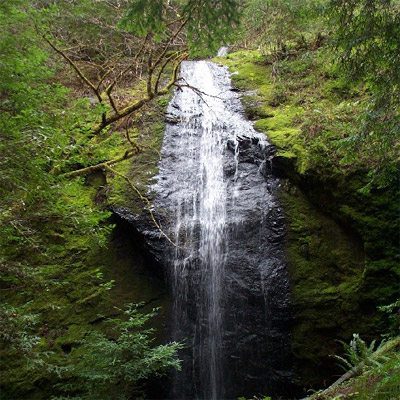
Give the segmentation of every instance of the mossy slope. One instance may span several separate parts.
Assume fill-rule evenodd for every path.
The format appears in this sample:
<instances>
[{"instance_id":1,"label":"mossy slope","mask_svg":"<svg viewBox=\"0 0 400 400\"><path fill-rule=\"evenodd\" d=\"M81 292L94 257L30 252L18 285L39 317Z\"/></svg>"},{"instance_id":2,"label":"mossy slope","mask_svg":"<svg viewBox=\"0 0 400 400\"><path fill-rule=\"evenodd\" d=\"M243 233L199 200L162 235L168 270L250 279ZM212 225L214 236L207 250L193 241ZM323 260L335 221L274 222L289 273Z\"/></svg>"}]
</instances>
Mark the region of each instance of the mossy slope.
<instances>
[{"instance_id":1,"label":"mossy slope","mask_svg":"<svg viewBox=\"0 0 400 400\"><path fill-rule=\"evenodd\" d=\"M398 189L394 187L365 191L369 167L367 162L346 160L346 151L340 144L356 129L363 102L368 101L365 93L350 88L331 67L326 50L301 51L280 62L273 62L256 51L239 51L217 60L231 68L233 85L243 92L242 98L247 114L254 122L255 128L263 132L276 147L275 168L284 181L280 195L287 219L287 254L292 284L295 322L293 328L293 349L302 383L305 387L320 384L335 372L334 362L330 355L340 351L336 339L349 340L353 332L358 332L367 339L379 336L385 325L383 318L377 311L377 306L390 303L398 295L400 274L396 258L397 249Z\"/></svg>"},{"instance_id":2,"label":"mossy slope","mask_svg":"<svg viewBox=\"0 0 400 400\"><path fill-rule=\"evenodd\" d=\"M127 206L135 212L142 212L145 204L121 176L109 173L98 172L84 178L61 179L56 188L59 194L57 202L54 206L54 215L47 215L46 220L38 223L42 249L26 247L24 254L19 251L22 246L9 249L10 255L20 262L29 262L29 269L35 269L30 286L20 291L8 291L8 286L13 287L18 283L10 280L2 294L5 302L39 318L33 330L41 340L34 352L43 355L44 365L28 365L31 361L7 348L0 350L1 364L7 367L1 371L1 397L5 399L42 399L61 394L57 385L68 384L68 376L58 367L69 366L71 350L79 346L82 339L94 331L107 329L106 319L121 315L127 303L144 303L143 312L149 312L154 308L162 307L157 317L151 321L151 327L156 328L159 340L163 342L169 303L169 298L163 279L154 271L153 266L143 255L141 247L133 235L116 226L109 208L113 205ZM164 129L163 114L170 96L164 96L137 113L129 128L130 139L142 150L132 159L126 160L114 167L117 172L128 176L141 192L145 195L149 182L156 172ZM117 127L117 132L106 132L90 142L87 156L78 158L73 153L68 159L69 167L83 167L119 157L130 147L124 127ZM82 134L82 139L78 134L75 140L84 142L87 138ZM55 171L67 169L65 165L55 166Z\"/></svg>"}]
</instances>

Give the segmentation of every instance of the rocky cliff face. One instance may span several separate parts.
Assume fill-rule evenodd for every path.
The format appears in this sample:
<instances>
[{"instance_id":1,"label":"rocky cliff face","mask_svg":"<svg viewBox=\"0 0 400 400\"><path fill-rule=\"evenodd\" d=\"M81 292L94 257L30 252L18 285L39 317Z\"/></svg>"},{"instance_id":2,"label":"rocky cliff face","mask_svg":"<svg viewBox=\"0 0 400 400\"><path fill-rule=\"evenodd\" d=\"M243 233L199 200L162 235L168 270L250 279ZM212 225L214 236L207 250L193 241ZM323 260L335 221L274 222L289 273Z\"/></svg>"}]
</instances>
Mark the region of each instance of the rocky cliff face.
<instances>
[{"instance_id":1,"label":"rocky cliff face","mask_svg":"<svg viewBox=\"0 0 400 400\"><path fill-rule=\"evenodd\" d=\"M169 238L165 237L155 225L149 213L136 214L123 207L114 207L114 213L134 227L148 254L160 267L169 281L176 307L171 318L171 334L175 339L188 341L189 348L181 354L184 362L182 373L176 376L174 386L175 396L208 398L212 392L209 371L204 371L204 356L214 357L220 371L218 386L224 389L218 395L230 398L262 392L284 395L293 391L293 375L291 369L289 284L284 253L285 225L283 211L276 197L280 182L271 174L275 149L243 119L241 105L236 93L230 89L227 70L209 63L204 73L210 74L211 84L216 86L218 100L191 92L177 94L169 106L160 169L153 191L153 215ZM223 197L219 197L217 202L223 202L223 211L220 204L214 204L215 209L207 208L212 200L207 193L210 176L220 168L220 180L214 190L223 189ZM209 154L204 148L204 133L208 128L207 118L213 119L210 130L220 132L215 147L220 149L218 154ZM212 271L210 254L205 261L203 252L210 247L213 258L220 251L224 270ZM224 219L220 249L214 247L216 243L205 243L205 238L218 241L213 231L220 218ZM187 79L196 74L196 63L187 63L186 70ZM206 230L207 218L202 207L208 212L218 212ZM218 162L209 170L202 160L205 151L209 159L204 161L212 164L217 156ZM218 318L218 332L213 332L209 319ZM220 115L207 115L210 108L216 112L221 106ZM218 347L212 351L212 341L218 339ZM213 87L201 88L202 92L211 91ZM193 102L191 107L184 106L187 101ZM219 103L209 107L212 100ZM212 299L218 310L213 310ZM207 140L215 140L212 134ZM206 84L199 79L198 85Z\"/></svg>"},{"instance_id":2,"label":"rocky cliff face","mask_svg":"<svg viewBox=\"0 0 400 400\"><path fill-rule=\"evenodd\" d=\"M233 187L240 174L241 183L239 192L227 192L227 234L229 238L226 253L223 312L226 316L225 325L223 368L230 371L226 386L236 393L240 389L233 381L240 377L243 393L271 393L275 384L292 381L289 365L295 365L300 385L307 387L320 385L338 372L330 355L341 351L336 339L349 340L353 332L359 332L367 341L378 335L384 324L376 310L377 305L390 303L397 291L398 271L393 257L395 245L396 190L376 191L367 195L359 194L365 178L365 171L346 176L320 169L307 169L303 161L307 157L299 141L300 130L292 123L292 109L287 105L265 107L273 83L268 81L268 67L247 60L244 53L225 61L232 66L232 72L240 71L234 78L248 115L259 129L266 132L276 146L272 146L256 135L241 132L234 138L226 138L223 149L223 176L228 185ZM171 200L177 192L164 172L169 170L178 180L184 180L190 159L198 157L199 148L194 150L192 158L182 158L182 163L177 165L177 150L183 145L178 141L182 120L180 105L172 102L166 117L168 139L164 140L163 169L159 176L161 184L155 192L154 212L163 229L176 239L170 229L176 225L176 215ZM147 255L155 261L167 278L171 278L171 265L177 249L155 228L148 213L132 213L129 208L114 207L115 212L135 229L139 241L144 241ZM189 296L187 314L192 317L185 329L190 333L196 318L196 296ZM241 111L236 92L228 101L232 110ZM191 286L192 294L196 289L196 262L191 268L194 280ZM200 240L199 232L193 229L195 242ZM289 300L285 295L289 285L291 294ZM290 342L281 339L290 332ZM258 265L258 277L252 265ZM246 376L241 375L240 369L246 370ZM189 360L193 356L188 353L184 356ZM290 299L292 312L288 312ZM200 378L193 378L197 385ZM288 284L287 271L291 276ZM245 302L247 308L240 308Z\"/></svg>"},{"instance_id":3,"label":"rocky cliff face","mask_svg":"<svg viewBox=\"0 0 400 400\"><path fill-rule=\"evenodd\" d=\"M331 355L340 353L342 349L337 340L349 341L355 331L368 341L379 337L385 330L385 317L376 309L379 305L392 303L398 296L399 290L393 282L398 282L400 274L396 257L398 222L398 187L374 188L368 193L363 190L368 181L368 165L343 168L338 168L337 152L331 153L328 144L340 139L345 129L352 129L352 119L348 116L347 125L335 125L333 121L346 100L330 92L339 84L334 77L323 76L323 64L319 65L318 55L299 52L298 56L282 62L279 79L274 79L268 57L262 57L258 51L242 51L218 60L230 66L234 84L241 93L247 116L253 120L257 130L265 133L277 151L271 162L272 171L281 178L279 197L286 219L287 232L284 250L288 261L293 309L292 346L296 369L304 387L316 387L332 380L339 372ZM306 60L313 60L313 68L308 69ZM315 117L318 113L327 114L327 119ZM324 132L329 132L329 143L325 141Z\"/></svg>"}]
</instances>

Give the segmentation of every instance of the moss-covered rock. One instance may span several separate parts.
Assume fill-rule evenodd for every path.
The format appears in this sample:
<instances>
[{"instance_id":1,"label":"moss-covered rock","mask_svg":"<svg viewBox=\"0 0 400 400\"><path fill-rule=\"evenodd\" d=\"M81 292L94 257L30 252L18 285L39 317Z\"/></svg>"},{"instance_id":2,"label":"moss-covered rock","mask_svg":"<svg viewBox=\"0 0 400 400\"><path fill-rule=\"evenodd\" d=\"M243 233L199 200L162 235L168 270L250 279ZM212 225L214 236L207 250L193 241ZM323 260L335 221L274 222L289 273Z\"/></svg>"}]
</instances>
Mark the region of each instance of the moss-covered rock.
<instances>
[{"instance_id":1,"label":"moss-covered rock","mask_svg":"<svg viewBox=\"0 0 400 400\"><path fill-rule=\"evenodd\" d=\"M148 197L152 194L147 192L158 170L158 165L165 127L164 116L166 107L171 96L166 95L159 98L144 110L136 114L134 124L129 130L130 137L139 146L140 150L134 157L126 162L116 165L115 170L119 173L125 175L138 190L143 195ZM108 204L112 206L123 207L129 210L134 214L143 212L143 209L148 206L132 188L125 179L118 175L112 176L112 173L109 180L110 188L107 199Z\"/></svg>"},{"instance_id":2,"label":"moss-covered rock","mask_svg":"<svg viewBox=\"0 0 400 400\"><path fill-rule=\"evenodd\" d=\"M336 339L349 340L353 332L358 332L367 338L377 337L384 329L385 321L377 310L377 306L391 303L399 293L400 270L396 261L399 207L396 198L399 194L398 187L365 191L369 168L367 162L346 162L346 153L339 145L342 139L357 128L357 118L366 94L352 90L333 70L324 49L313 51L303 51L282 62L273 62L254 51L240 51L216 60L231 68L233 85L243 92L243 102L247 114L254 122L255 128L264 133L277 149L277 154L272 162L274 171L285 178L280 196L287 220L287 256L292 283L294 320L292 344L298 371L304 386L317 385L330 378L335 371L334 362L330 355L339 352Z\"/></svg>"},{"instance_id":3,"label":"moss-covered rock","mask_svg":"<svg viewBox=\"0 0 400 400\"><path fill-rule=\"evenodd\" d=\"M360 290L363 278L365 256L361 241L353 234L345 231L338 223L311 204L301 191L287 182L281 193L281 200L288 222L287 247L287 255L291 280L293 307L295 320L292 335L292 347L298 369L301 373L303 386L319 384L321 379L334 371L330 355L338 352L337 339L345 339L355 331L360 329L360 325L365 324L364 316L358 316ZM321 364L325 365L323 369L319 369Z\"/></svg>"}]
</instances>

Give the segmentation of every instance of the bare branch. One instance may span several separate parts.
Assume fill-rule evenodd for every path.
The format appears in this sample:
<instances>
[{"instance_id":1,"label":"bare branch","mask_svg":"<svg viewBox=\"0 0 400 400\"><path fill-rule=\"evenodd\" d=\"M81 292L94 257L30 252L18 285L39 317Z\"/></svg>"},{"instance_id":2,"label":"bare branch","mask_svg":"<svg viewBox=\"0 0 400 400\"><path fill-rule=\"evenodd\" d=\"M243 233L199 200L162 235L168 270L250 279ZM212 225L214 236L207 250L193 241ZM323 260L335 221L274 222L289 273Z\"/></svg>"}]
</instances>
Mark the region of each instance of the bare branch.
<instances>
[{"instance_id":1,"label":"bare branch","mask_svg":"<svg viewBox=\"0 0 400 400\"><path fill-rule=\"evenodd\" d=\"M162 61L171 45L187 23L189 19L185 19L174 34L171 36L168 42L159 56L153 65L153 69L155 69L161 62Z\"/></svg>"},{"instance_id":2,"label":"bare branch","mask_svg":"<svg viewBox=\"0 0 400 400\"><path fill-rule=\"evenodd\" d=\"M150 51L147 64L148 66L147 88L147 93L149 97L151 97L153 96L152 87L152 77L154 69L153 70L152 63L152 51Z\"/></svg>"},{"instance_id":3,"label":"bare branch","mask_svg":"<svg viewBox=\"0 0 400 400\"><path fill-rule=\"evenodd\" d=\"M57 47L46 35L41 35L44 39L54 51L63 57L73 69L81 80L93 91L100 104L104 104L107 98L112 111L105 110L101 116L101 122L93 128L92 134L97 135L106 127L136 111L152 100L156 96L160 96L167 93L177 80L178 72L180 64L188 55L185 53L178 57L174 54L165 59L165 54L185 25L188 20L184 20L176 31L171 36L168 42L163 48L156 61L153 63L153 52L151 51L147 61L148 72L147 81L147 94L143 98L132 103L120 109L112 94L112 92L120 79L132 68L132 64L129 65L110 82L103 92L99 91L107 77L115 71L115 68L110 67L99 77L99 81L95 84L89 79L78 65L66 52ZM161 79L167 65L174 60L175 64L171 78L161 91L159 88ZM149 38L147 35L134 58L135 64L143 53ZM155 83L155 92L153 89L153 83L154 73L157 67L159 67Z\"/></svg>"},{"instance_id":4,"label":"bare branch","mask_svg":"<svg viewBox=\"0 0 400 400\"><path fill-rule=\"evenodd\" d=\"M107 118L103 121L93 130L92 134L95 135L99 134L104 128L110 125L120 119L130 114L139 109L145 104L149 102L154 96L152 97L146 97L128 106L121 110L118 114L116 113Z\"/></svg>"},{"instance_id":5,"label":"bare branch","mask_svg":"<svg viewBox=\"0 0 400 400\"><path fill-rule=\"evenodd\" d=\"M101 85L107 76L114 71L114 68L111 68L107 70L100 78L96 86L96 89L99 90Z\"/></svg>"},{"instance_id":6,"label":"bare branch","mask_svg":"<svg viewBox=\"0 0 400 400\"><path fill-rule=\"evenodd\" d=\"M165 60L160 69L158 73L154 89L154 91L157 95L161 77L166 67L172 60L176 61L179 57L180 56L179 52L175 52L169 57Z\"/></svg>"},{"instance_id":7,"label":"bare branch","mask_svg":"<svg viewBox=\"0 0 400 400\"><path fill-rule=\"evenodd\" d=\"M123 76L131 69L132 65L133 64L129 64L124 70L120 72L118 76L109 84L105 90L106 93L111 93L114 87ZM136 62L144 49L148 39L148 36L150 35L146 35L139 50L135 55L133 59L135 63Z\"/></svg>"},{"instance_id":8,"label":"bare branch","mask_svg":"<svg viewBox=\"0 0 400 400\"><path fill-rule=\"evenodd\" d=\"M111 93L114 86L114 85L109 85L105 91L108 98L111 106L116 114L118 115L119 113L117 106L113 98ZM114 84L117 82L115 80L115 82Z\"/></svg>"},{"instance_id":9,"label":"bare branch","mask_svg":"<svg viewBox=\"0 0 400 400\"><path fill-rule=\"evenodd\" d=\"M99 170L103 170L107 167L112 166L118 163L128 159L139 153L140 151L139 147L137 147L137 150L127 150L124 155L116 159L104 162L91 166L80 169L59 175L66 178L71 178L90 174Z\"/></svg>"},{"instance_id":10,"label":"bare branch","mask_svg":"<svg viewBox=\"0 0 400 400\"><path fill-rule=\"evenodd\" d=\"M60 49L53 43L43 34L42 37L49 45L52 49L63 57L71 66L75 70L77 74L86 85L93 91L97 98L99 103L102 104L103 100L99 91L93 83L88 79L77 65L65 52ZM105 124L107 120L106 111L104 111L101 116L102 120L102 124Z\"/></svg>"},{"instance_id":11,"label":"bare branch","mask_svg":"<svg viewBox=\"0 0 400 400\"><path fill-rule=\"evenodd\" d=\"M104 128L108 126L122 118L136 111L152 100L156 96L160 96L168 93L169 89L177 82L178 78L178 73L181 62L187 57L187 53L184 53L178 60L175 66L170 80L168 84L160 91L156 94L152 92L145 97L130 105L119 111L119 113L116 113L107 118L103 121L93 130L92 134L95 135L99 134Z\"/></svg>"},{"instance_id":12,"label":"bare branch","mask_svg":"<svg viewBox=\"0 0 400 400\"><path fill-rule=\"evenodd\" d=\"M127 124L125 128L125 132L126 138L132 147L133 149L137 149L139 152L140 148L136 142L132 141L132 140L129 133L129 123L128 123L131 118L129 115L127 119Z\"/></svg>"},{"instance_id":13,"label":"bare branch","mask_svg":"<svg viewBox=\"0 0 400 400\"><path fill-rule=\"evenodd\" d=\"M183 78L179 78L177 81L181 80L185 82L184 84L180 84L176 82L173 85L180 89L184 88L188 88L194 91L207 106L209 107L208 103L207 102L204 98L204 96L206 96L222 100L222 98L218 96L209 94L187 83L187 81Z\"/></svg>"},{"instance_id":14,"label":"bare branch","mask_svg":"<svg viewBox=\"0 0 400 400\"><path fill-rule=\"evenodd\" d=\"M114 174L124 179L134 191L145 205L147 206L146 209L148 212L153 223L159 231L163 237L164 236L167 240L167 241L175 247L177 247L176 245L171 239L163 230L161 226L157 221L152 210L152 205L149 199L140 192L140 191L127 176L117 171L109 166L104 167Z\"/></svg>"},{"instance_id":15,"label":"bare branch","mask_svg":"<svg viewBox=\"0 0 400 400\"><path fill-rule=\"evenodd\" d=\"M44 35L42 35L43 39L49 44L52 49L63 57L71 66L84 83L92 90L100 102L102 102L102 99L100 94L96 87L84 74L81 70L76 64L65 52L60 49L53 43Z\"/></svg>"},{"instance_id":16,"label":"bare branch","mask_svg":"<svg viewBox=\"0 0 400 400\"><path fill-rule=\"evenodd\" d=\"M178 74L179 68L183 60L187 58L188 54L186 53L184 53L178 60L175 66L173 71L172 76L169 82L162 90L157 93L157 95L162 95L167 94L170 88L176 84L176 82L181 78L178 78Z\"/></svg>"}]
</instances>

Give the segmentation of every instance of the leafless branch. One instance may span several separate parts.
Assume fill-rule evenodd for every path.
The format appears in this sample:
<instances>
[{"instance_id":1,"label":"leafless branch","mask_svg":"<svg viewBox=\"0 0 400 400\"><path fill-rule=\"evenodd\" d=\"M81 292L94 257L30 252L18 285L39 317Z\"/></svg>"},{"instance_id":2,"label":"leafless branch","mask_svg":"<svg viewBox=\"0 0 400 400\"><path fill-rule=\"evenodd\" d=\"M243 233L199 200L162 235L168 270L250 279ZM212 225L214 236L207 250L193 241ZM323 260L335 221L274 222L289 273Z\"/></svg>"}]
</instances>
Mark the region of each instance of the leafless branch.
<instances>
[{"instance_id":1,"label":"leafless branch","mask_svg":"<svg viewBox=\"0 0 400 400\"><path fill-rule=\"evenodd\" d=\"M176 245L171 239L163 230L161 226L157 221L152 210L152 205L149 199L140 192L140 191L127 176L117 171L109 166L104 167L114 174L123 178L138 196L142 202L146 205L146 209L148 212L153 223L159 231L161 235L165 237L169 243L176 247Z\"/></svg>"},{"instance_id":2,"label":"leafless branch","mask_svg":"<svg viewBox=\"0 0 400 400\"><path fill-rule=\"evenodd\" d=\"M187 23L189 19L185 19L179 27L173 35L172 33L172 35L159 56L152 66L153 70L161 63L165 56L167 52L171 45Z\"/></svg>"},{"instance_id":3,"label":"leafless branch","mask_svg":"<svg viewBox=\"0 0 400 400\"><path fill-rule=\"evenodd\" d=\"M127 150L124 155L116 159L104 162L91 166L72 171L67 173L61 174L61 176L67 178L71 178L90 174L99 170L103 170L108 167L110 167L118 163L133 157L134 155L139 153L141 149L137 148L138 149Z\"/></svg>"},{"instance_id":4,"label":"leafless branch","mask_svg":"<svg viewBox=\"0 0 400 400\"><path fill-rule=\"evenodd\" d=\"M166 67L171 61L175 61L179 59L181 55L180 52L174 52L170 57L166 58L166 59L162 65L157 75L156 84L155 82L154 91L156 93L158 93L159 86L162 75Z\"/></svg>"}]
</instances>

